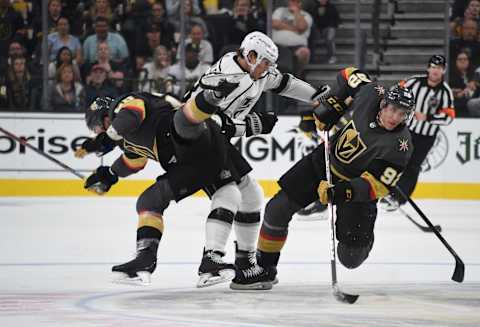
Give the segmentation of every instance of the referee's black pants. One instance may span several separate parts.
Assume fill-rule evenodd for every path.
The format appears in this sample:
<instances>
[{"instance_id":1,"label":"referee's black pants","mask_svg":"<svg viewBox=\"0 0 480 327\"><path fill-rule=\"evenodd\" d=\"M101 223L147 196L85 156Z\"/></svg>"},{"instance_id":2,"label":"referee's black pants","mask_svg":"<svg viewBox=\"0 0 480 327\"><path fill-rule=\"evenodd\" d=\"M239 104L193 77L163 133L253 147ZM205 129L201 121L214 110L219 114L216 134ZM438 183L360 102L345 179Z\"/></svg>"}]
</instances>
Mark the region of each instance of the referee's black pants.
<instances>
[{"instance_id":1,"label":"referee's black pants","mask_svg":"<svg viewBox=\"0 0 480 327\"><path fill-rule=\"evenodd\" d=\"M414 150L405 170L403 174L397 184L403 192L409 196L412 194L416 186L421 169L421 166L427 155L435 142L436 136L426 136L419 134L411 133ZM394 191L394 196L400 204L404 204L406 200Z\"/></svg>"}]
</instances>

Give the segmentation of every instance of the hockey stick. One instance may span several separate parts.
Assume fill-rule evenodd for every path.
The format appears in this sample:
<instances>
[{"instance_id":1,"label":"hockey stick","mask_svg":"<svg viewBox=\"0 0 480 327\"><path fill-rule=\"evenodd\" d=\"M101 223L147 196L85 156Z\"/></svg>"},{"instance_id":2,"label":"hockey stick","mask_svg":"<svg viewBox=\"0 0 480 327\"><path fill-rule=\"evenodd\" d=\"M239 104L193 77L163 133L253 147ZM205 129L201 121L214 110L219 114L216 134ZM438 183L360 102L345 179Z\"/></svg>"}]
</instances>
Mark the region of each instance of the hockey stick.
<instances>
[{"instance_id":1,"label":"hockey stick","mask_svg":"<svg viewBox=\"0 0 480 327\"><path fill-rule=\"evenodd\" d=\"M464 263L453 249L434 226L422 211L411 198L404 193L400 188L401 187L396 186L396 189L402 197L410 203L410 204L417 212L425 222L440 240L451 254L452 254L455 259L456 264L454 272L451 278L454 281L461 283L464 279L464 272L465 270Z\"/></svg>"},{"instance_id":2,"label":"hockey stick","mask_svg":"<svg viewBox=\"0 0 480 327\"><path fill-rule=\"evenodd\" d=\"M427 226L424 226L415 221L408 213L399 206L398 209L399 211L417 227L422 231L425 232L433 232L431 228ZM439 232L443 231L442 230L441 226L439 225L435 225L434 228ZM385 197L384 199L391 204L394 205L389 197Z\"/></svg>"},{"instance_id":3,"label":"hockey stick","mask_svg":"<svg viewBox=\"0 0 480 327\"><path fill-rule=\"evenodd\" d=\"M65 164L60 161L49 155L43 151L35 147L28 143L26 139L24 138L19 137L1 127L0 126L0 131L9 137L13 139L44 157L55 163L64 169L70 172L81 179L84 179L84 175L78 172L74 169Z\"/></svg>"},{"instance_id":4,"label":"hockey stick","mask_svg":"<svg viewBox=\"0 0 480 327\"><path fill-rule=\"evenodd\" d=\"M332 282L332 288L334 296L338 301L351 304L355 303L359 296L345 293L340 290L337 280L336 267L336 259L335 236L334 206L329 198L328 206L327 210L328 210L330 233L330 259ZM329 150L330 148L328 131L324 131L324 136L325 162L325 169L327 181L330 184L332 184L332 180L330 168L330 163Z\"/></svg>"}]
</instances>

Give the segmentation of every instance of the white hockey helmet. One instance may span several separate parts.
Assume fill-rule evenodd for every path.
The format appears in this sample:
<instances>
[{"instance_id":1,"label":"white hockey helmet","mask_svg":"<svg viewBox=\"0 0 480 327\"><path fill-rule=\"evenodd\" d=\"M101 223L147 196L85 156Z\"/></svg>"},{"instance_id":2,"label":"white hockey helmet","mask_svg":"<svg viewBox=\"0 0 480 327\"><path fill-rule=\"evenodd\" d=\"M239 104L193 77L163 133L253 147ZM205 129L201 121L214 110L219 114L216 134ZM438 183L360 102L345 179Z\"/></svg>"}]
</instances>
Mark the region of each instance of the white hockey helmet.
<instances>
[{"instance_id":1,"label":"white hockey helmet","mask_svg":"<svg viewBox=\"0 0 480 327\"><path fill-rule=\"evenodd\" d=\"M278 58L278 49L274 42L266 35L263 33L258 31L254 31L246 35L240 46L243 55L252 72L258 64L264 59L268 60L270 63L270 70L276 69L276 62ZM248 55L250 51L254 51L257 55L257 59L255 64L251 64L248 59Z\"/></svg>"}]
</instances>

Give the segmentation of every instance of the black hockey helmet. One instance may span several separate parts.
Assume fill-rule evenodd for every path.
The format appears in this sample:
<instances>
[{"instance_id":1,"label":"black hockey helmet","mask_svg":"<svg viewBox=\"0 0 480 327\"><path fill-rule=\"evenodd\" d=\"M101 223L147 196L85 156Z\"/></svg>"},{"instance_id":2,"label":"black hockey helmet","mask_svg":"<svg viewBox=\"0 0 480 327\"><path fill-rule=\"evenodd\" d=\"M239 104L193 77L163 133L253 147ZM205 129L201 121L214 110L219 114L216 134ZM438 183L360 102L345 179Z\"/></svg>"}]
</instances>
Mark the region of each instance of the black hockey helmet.
<instances>
[{"instance_id":1,"label":"black hockey helmet","mask_svg":"<svg viewBox=\"0 0 480 327\"><path fill-rule=\"evenodd\" d=\"M96 98L90 105L86 110L85 117L86 122L87 126L90 130L95 131L95 127L99 127L104 128L103 120L104 122L104 117L108 116L109 112L110 105L114 102L113 98L106 96L102 96Z\"/></svg>"},{"instance_id":2,"label":"black hockey helmet","mask_svg":"<svg viewBox=\"0 0 480 327\"><path fill-rule=\"evenodd\" d=\"M398 108L405 110L405 123L411 120L413 116L415 107L415 98L412 91L410 89L403 86L399 84L397 84L385 93L384 100L386 105L391 104Z\"/></svg>"},{"instance_id":3,"label":"black hockey helmet","mask_svg":"<svg viewBox=\"0 0 480 327\"><path fill-rule=\"evenodd\" d=\"M443 66L445 69L446 65L446 60L444 56L442 55L436 55L438 54L431 56L428 63L428 67Z\"/></svg>"}]
</instances>

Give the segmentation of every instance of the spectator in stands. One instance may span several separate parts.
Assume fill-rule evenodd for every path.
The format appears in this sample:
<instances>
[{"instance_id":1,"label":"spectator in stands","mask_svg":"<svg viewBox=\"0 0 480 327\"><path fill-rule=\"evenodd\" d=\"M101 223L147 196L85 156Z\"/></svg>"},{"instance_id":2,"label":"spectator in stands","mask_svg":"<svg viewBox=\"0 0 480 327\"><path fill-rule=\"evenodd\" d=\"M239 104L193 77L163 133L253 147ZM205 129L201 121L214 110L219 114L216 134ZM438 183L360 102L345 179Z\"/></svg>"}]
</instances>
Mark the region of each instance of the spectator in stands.
<instances>
[{"instance_id":1,"label":"spectator in stands","mask_svg":"<svg viewBox=\"0 0 480 327\"><path fill-rule=\"evenodd\" d=\"M24 22L21 15L13 9L11 5L9 0L0 0L0 27L1 25L0 34L0 59L6 58L8 54L8 46L15 38L20 36L24 28Z\"/></svg>"},{"instance_id":2,"label":"spectator in stands","mask_svg":"<svg viewBox=\"0 0 480 327\"><path fill-rule=\"evenodd\" d=\"M109 32L108 20L104 17L98 16L95 21L95 34L87 37L83 45L84 62L89 63L94 63L97 59L97 46L99 42L105 41L108 43L111 53L111 57L112 61L119 62L124 62L128 58L129 54L127 46L125 41L121 35L117 33Z\"/></svg>"},{"instance_id":3,"label":"spectator in stands","mask_svg":"<svg viewBox=\"0 0 480 327\"><path fill-rule=\"evenodd\" d=\"M473 78L474 71L470 65L469 52L464 50L459 52L455 60L455 65L450 73L449 80L449 84L452 90L454 97L454 102L456 110L456 117L468 117L467 106L467 102L472 96L475 90L475 85Z\"/></svg>"},{"instance_id":4,"label":"spectator in stands","mask_svg":"<svg viewBox=\"0 0 480 327\"><path fill-rule=\"evenodd\" d=\"M152 25L147 27L147 29L145 37L139 38L137 41L137 46L136 53L145 56L147 60L151 61L153 57L155 49L160 45L165 46L169 51L174 52L176 47L171 42L172 38L167 36L162 29L161 25L157 24Z\"/></svg>"},{"instance_id":5,"label":"spectator in stands","mask_svg":"<svg viewBox=\"0 0 480 327\"><path fill-rule=\"evenodd\" d=\"M199 57L200 63L209 64L213 63L213 48L211 44L208 40L204 39L204 31L202 26L198 24L193 24L190 31L189 38L186 39L185 44L190 44L190 43L195 45L195 47L199 49ZM177 59L180 59L180 54L181 53L177 52Z\"/></svg>"},{"instance_id":6,"label":"spectator in stands","mask_svg":"<svg viewBox=\"0 0 480 327\"><path fill-rule=\"evenodd\" d=\"M330 65L337 61L336 54L335 38L336 30L341 22L339 14L337 9L335 5L329 0L316 0L311 8L309 12L312 18L322 37L325 41L327 53L327 61Z\"/></svg>"},{"instance_id":7,"label":"spectator in stands","mask_svg":"<svg viewBox=\"0 0 480 327\"><path fill-rule=\"evenodd\" d=\"M120 31L120 19L112 9L109 0L95 0L89 10L85 11L83 17L83 26L84 30L83 32L84 38L94 33L93 25L97 17L101 17L106 18L111 29L111 30Z\"/></svg>"},{"instance_id":8,"label":"spectator in stands","mask_svg":"<svg viewBox=\"0 0 480 327\"><path fill-rule=\"evenodd\" d=\"M288 0L288 7L279 7L272 14L273 40L279 47L280 54L279 57L279 66L292 66L292 63L288 63L282 62L282 58L289 58L288 54L282 56L282 52L285 54L285 48L292 52L294 56L293 67L294 73L299 76L303 75L304 66L310 61L310 51L308 47L308 40L312 24L312 17L307 12L302 10L302 5L301 0Z\"/></svg>"},{"instance_id":9,"label":"spectator in stands","mask_svg":"<svg viewBox=\"0 0 480 327\"><path fill-rule=\"evenodd\" d=\"M75 81L81 81L81 73L78 65L73 57L71 50L67 47L62 47L57 53L55 60L49 64L48 71L48 75L49 79L55 79L57 73L57 69L64 64L72 65L74 73L74 77Z\"/></svg>"},{"instance_id":10,"label":"spectator in stands","mask_svg":"<svg viewBox=\"0 0 480 327\"><path fill-rule=\"evenodd\" d=\"M227 44L230 45L228 49L237 49L246 35L254 30L265 31L266 25L265 16L258 13L260 12L252 7L251 0L235 0L234 2L232 11L228 13L228 19L226 23L226 29L221 31L228 30L227 37ZM221 51L224 53L228 51Z\"/></svg>"},{"instance_id":11,"label":"spectator in stands","mask_svg":"<svg viewBox=\"0 0 480 327\"><path fill-rule=\"evenodd\" d=\"M84 74L90 72L92 67L97 64L103 66L107 73L107 77L111 79L111 74L118 71L127 71L127 65L121 63L115 62L111 60L111 55L109 46L107 42L104 41L97 44L97 59L94 63L85 65L83 70Z\"/></svg>"},{"instance_id":12,"label":"spectator in stands","mask_svg":"<svg viewBox=\"0 0 480 327\"><path fill-rule=\"evenodd\" d=\"M180 6L181 8L180 0L165 0L165 5L168 17L172 17L175 19L180 19ZM202 10L200 4L200 0L187 0L185 3L185 8L187 5L192 8L190 9L193 16L198 16L202 14Z\"/></svg>"},{"instance_id":13,"label":"spectator in stands","mask_svg":"<svg viewBox=\"0 0 480 327\"><path fill-rule=\"evenodd\" d=\"M95 99L100 96L108 96L114 98L119 95L117 91L110 81L107 76L107 72L103 66L98 64L93 66L90 73L87 77L87 82L85 88L85 95L86 99L85 104L87 107Z\"/></svg>"},{"instance_id":14,"label":"spectator in stands","mask_svg":"<svg viewBox=\"0 0 480 327\"><path fill-rule=\"evenodd\" d=\"M467 49L470 53L470 57L472 60L472 64L476 67L480 65L480 44L477 39L478 35L478 26L476 21L472 20L465 20L462 25L461 38L457 39L451 40L450 45L450 56L451 60L455 60L460 51ZM454 64L452 61L452 67Z\"/></svg>"},{"instance_id":15,"label":"spectator in stands","mask_svg":"<svg viewBox=\"0 0 480 327\"><path fill-rule=\"evenodd\" d=\"M204 31L204 37L208 39L208 31L207 26L205 22L202 18L197 15L200 13L195 10L195 2L194 0L185 0L185 23L184 21L185 27L185 31L190 31L193 24L197 24L201 25ZM170 22L175 28L174 40L177 44L179 42L180 32L180 18L179 14L180 7L176 7L177 11L176 15L171 16L168 5L169 1L167 0L167 12ZM178 2L178 0L173 0L169 2ZM193 5L192 1L194 1Z\"/></svg>"},{"instance_id":16,"label":"spectator in stands","mask_svg":"<svg viewBox=\"0 0 480 327\"><path fill-rule=\"evenodd\" d=\"M175 27L166 19L164 4L161 2L155 2L152 6L151 11L151 15L148 17L147 22L150 26L154 24L160 25L162 30L165 35L171 38L171 43L173 43L173 36L175 31Z\"/></svg>"},{"instance_id":17,"label":"spectator in stands","mask_svg":"<svg viewBox=\"0 0 480 327\"><path fill-rule=\"evenodd\" d=\"M169 71L171 64L171 58L168 49L161 45L155 49L155 53L152 61L148 62L143 66L144 70L144 73L140 75L140 83L142 91L150 92L167 93L166 86L165 82L169 79Z\"/></svg>"},{"instance_id":18,"label":"spectator in stands","mask_svg":"<svg viewBox=\"0 0 480 327\"><path fill-rule=\"evenodd\" d=\"M69 20L65 17L61 17L57 20L56 31L48 35L49 60L54 61L57 56L59 50L64 47L68 47L74 55L76 61L80 66L83 61L82 48L81 44L78 38L70 34L69 33Z\"/></svg>"},{"instance_id":19,"label":"spectator in stands","mask_svg":"<svg viewBox=\"0 0 480 327\"><path fill-rule=\"evenodd\" d=\"M477 22L477 25L480 24L480 0L470 0L461 16L456 17L450 24L451 28L451 33L453 37L461 37L462 27L464 21L469 20L473 20Z\"/></svg>"},{"instance_id":20,"label":"spectator in stands","mask_svg":"<svg viewBox=\"0 0 480 327\"><path fill-rule=\"evenodd\" d=\"M8 66L11 65L13 56L14 57L26 57L27 55L26 50L22 43L18 41L14 40L12 40L8 47L8 56L4 57L0 57L0 75L4 76L6 73ZM28 65L28 60L27 62L27 67Z\"/></svg>"},{"instance_id":21,"label":"spectator in stands","mask_svg":"<svg viewBox=\"0 0 480 327\"><path fill-rule=\"evenodd\" d=\"M117 71L112 71L109 76L111 83L115 90L117 94L121 95L131 91L131 89L129 83L127 83L125 74L123 71L119 70Z\"/></svg>"},{"instance_id":22,"label":"spectator in stands","mask_svg":"<svg viewBox=\"0 0 480 327\"><path fill-rule=\"evenodd\" d=\"M62 14L62 5L60 0L48 0L48 16L47 18L48 34L55 32L55 29L57 25L57 22L60 18ZM37 40L37 45L41 45L42 33L42 15L40 13L34 16L34 20L33 24L34 28L34 34ZM37 8L40 9L42 8Z\"/></svg>"},{"instance_id":23,"label":"spectator in stands","mask_svg":"<svg viewBox=\"0 0 480 327\"><path fill-rule=\"evenodd\" d=\"M201 76L207 71L210 66L207 64L200 63L199 56L200 48L196 45L191 43L185 46L185 68L184 72L186 84L185 90L188 91ZM169 71L169 74L174 77L176 83L174 91L175 95L180 98L183 97L183 94L179 94L180 88L179 82L181 81L182 77L182 68L179 62L172 66Z\"/></svg>"},{"instance_id":24,"label":"spectator in stands","mask_svg":"<svg viewBox=\"0 0 480 327\"><path fill-rule=\"evenodd\" d=\"M69 64L63 64L57 69L55 82L50 86L49 93L49 97L50 105L49 110L61 112L80 112L84 107L85 94L83 86L79 82L75 81L74 74L74 67Z\"/></svg>"},{"instance_id":25,"label":"spectator in stands","mask_svg":"<svg viewBox=\"0 0 480 327\"><path fill-rule=\"evenodd\" d=\"M475 91L470 100L468 100L467 105L467 109L470 117L480 117L480 67L475 70L474 76L475 90Z\"/></svg>"},{"instance_id":26,"label":"spectator in stands","mask_svg":"<svg viewBox=\"0 0 480 327\"><path fill-rule=\"evenodd\" d=\"M35 108L36 103L35 98L35 90L34 83L32 80L31 75L26 66L26 58L19 56L12 58L12 62L7 69L6 84L7 99L10 110L19 111L29 111Z\"/></svg>"}]
</instances>

